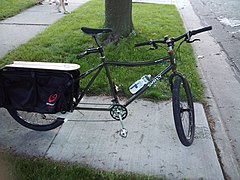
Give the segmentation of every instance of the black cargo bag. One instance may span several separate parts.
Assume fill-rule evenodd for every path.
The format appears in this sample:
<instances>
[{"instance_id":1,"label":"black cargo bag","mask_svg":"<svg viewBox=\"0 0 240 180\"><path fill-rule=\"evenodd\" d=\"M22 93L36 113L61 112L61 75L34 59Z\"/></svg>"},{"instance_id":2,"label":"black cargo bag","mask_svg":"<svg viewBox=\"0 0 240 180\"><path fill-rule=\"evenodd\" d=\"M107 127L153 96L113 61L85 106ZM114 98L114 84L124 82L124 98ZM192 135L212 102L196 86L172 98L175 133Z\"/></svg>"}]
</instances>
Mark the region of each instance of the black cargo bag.
<instances>
[{"instance_id":1,"label":"black cargo bag","mask_svg":"<svg viewBox=\"0 0 240 180\"><path fill-rule=\"evenodd\" d=\"M4 90L2 77L0 75L0 108L3 107L5 107L6 103L6 99L5 90Z\"/></svg>"},{"instance_id":2,"label":"black cargo bag","mask_svg":"<svg viewBox=\"0 0 240 180\"><path fill-rule=\"evenodd\" d=\"M79 70L69 71L43 70L39 69L17 68L7 67L2 69L0 73L4 90L5 90L5 96L7 100L5 100L5 106L10 106L18 110L26 111L31 112L35 112L49 114L60 112L73 111L73 98L78 99L79 85Z\"/></svg>"}]
</instances>

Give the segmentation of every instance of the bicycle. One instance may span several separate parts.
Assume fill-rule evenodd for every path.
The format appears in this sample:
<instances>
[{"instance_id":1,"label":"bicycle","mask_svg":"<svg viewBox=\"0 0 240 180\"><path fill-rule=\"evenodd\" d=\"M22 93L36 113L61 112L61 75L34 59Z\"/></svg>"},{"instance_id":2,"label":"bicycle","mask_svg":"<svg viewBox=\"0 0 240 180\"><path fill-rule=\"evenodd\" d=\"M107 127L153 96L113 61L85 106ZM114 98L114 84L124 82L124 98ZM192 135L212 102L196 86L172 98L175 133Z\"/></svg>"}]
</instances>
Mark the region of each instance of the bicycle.
<instances>
[{"instance_id":1,"label":"bicycle","mask_svg":"<svg viewBox=\"0 0 240 180\"><path fill-rule=\"evenodd\" d=\"M126 138L128 133L124 126L124 119L128 116L127 106L130 104L143 93L164 77L168 72L173 71L168 77L169 84L172 95L172 103L174 120L177 133L181 143L185 146L190 146L194 140L195 126L194 106L191 92L189 84L186 78L181 73L176 70L177 65L173 49L174 43L183 39L179 46L180 47L183 42L191 43L199 39L191 40L191 36L207 31L212 30L211 26L189 31L175 38L170 38L166 36L161 40L152 40L140 43L136 43L135 47L150 45L153 50L157 49L159 44L165 44L167 47L167 56L158 59L145 62L115 62L106 60L103 47L102 47L98 38L98 35L102 33L109 33L113 31L108 28L97 29L85 27L80 28L85 33L93 37L97 46L97 47L91 47L87 49L82 53L78 54L76 58L80 59L89 54L96 53L100 53L101 63L83 73L78 74L75 80L79 85L79 80L86 77L91 74L93 74L86 86L80 89L79 93L75 93L75 95L70 97L73 98L71 106L67 111L81 110L109 111L112 118L120 122L121 125L120 136ZM132 95L124 104L120 104L117 93L117 89L113 81L110 73L109 66L126 66L131 67L151 65L162 63L168 61L169 63L166 68L154 76L153 78L145 77L143 86L136 91ZM6 107L11 116L22 125L28 128L39 131L47 131L56 128L65 122L63 117L59 116L59 114L48 114L36 112L31 112L24 109L19 110L9 105ZM89 104L91 107L81 107L81 101L99 74L103 69L105 70L109 85L112 99L110 104ZM51 101L57 97L57 94L54 94L49 97ZM78 69L79 65L73 64L74 70ZM7 67L20 67L16 64L10 65ZM105 105L108 107L94 107L97 105ZM62 64L65 66L71 66L71 64ZM65 113L66 111L62 111L59 113ZM57 65L60 63L56 63L53 65ZM135 83L132 87L135 88ZM32 66L26 68L31 68Z\"/></svg>"}]
</instances>

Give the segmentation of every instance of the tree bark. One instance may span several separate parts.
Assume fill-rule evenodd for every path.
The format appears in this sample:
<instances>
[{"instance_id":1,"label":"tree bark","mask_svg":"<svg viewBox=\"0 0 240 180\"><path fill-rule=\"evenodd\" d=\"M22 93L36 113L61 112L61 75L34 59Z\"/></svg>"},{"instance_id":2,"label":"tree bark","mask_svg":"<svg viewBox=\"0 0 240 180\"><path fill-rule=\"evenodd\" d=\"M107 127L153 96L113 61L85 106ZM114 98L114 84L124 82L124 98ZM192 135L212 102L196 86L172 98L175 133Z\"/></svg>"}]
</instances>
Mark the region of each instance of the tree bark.
<instances>
[{"instance_id":1,"label":"tree bark","mask_svg":"<svg viewBox=\"0 0 240 180\"><path fill-rule=\"evenodd\" d=\"M121 37L126 37L133 31L132 12L132 0L105 0L105 27L113 29L112 38L115 39L115 40L120 38Z\"/></svg>"}]
</instances>

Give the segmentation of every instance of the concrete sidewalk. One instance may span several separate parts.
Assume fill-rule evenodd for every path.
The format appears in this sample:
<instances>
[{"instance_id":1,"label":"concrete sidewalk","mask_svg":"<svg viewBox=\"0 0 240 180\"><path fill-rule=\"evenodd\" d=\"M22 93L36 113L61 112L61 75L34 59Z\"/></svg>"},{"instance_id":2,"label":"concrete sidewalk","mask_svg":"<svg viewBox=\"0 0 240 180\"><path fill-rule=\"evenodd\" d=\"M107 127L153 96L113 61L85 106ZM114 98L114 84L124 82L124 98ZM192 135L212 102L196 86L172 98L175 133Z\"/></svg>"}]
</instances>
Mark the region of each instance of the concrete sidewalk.
<instances>
[{"instance_id":1,"label":"concrete sidewalk","mask_svg":"<svg viewBox=\"0 0 240 180\"><path fill-rule=\"evenodd\" d=\"M138 100L129 106L129 115L124 122L129 134L126 139L122 139L117 132L120 128L120 122L112 120L108 112L90 112L84 111L80 112L76 111L67 115L68 121L61 127L51 131L45 132L38 132L29 130L21 126L14 121L4 109L0 109L0 148L18 153L36 156L48 157L56 160L63 161L76 162L82 164L87 164L97 168L112 171L128 171L165 177L168 179L179 179L183 178L192 179L224 179L220 165L217 156L202 104L195 103L196 117L196 135L194 143L189 147L184 147L180 142L177 136L173 120L171 102L164 102L154 103L150 101ZM34 7L12 18L0 22L0 34L5 34L2 40L0 57L2 56L9 50L20 44L25 42L64 15L57 13L52 7L45 3L45 5ZM110 100L106 97L88 97L84 99L87 102L107 102ZM17 33L16 37L11 40L4 37L10 36ZM77 7L84 1L75 0ZM20 40L15 41L19 36L21 36ZM71 4L71 0L69 3L68 11ZM50 15L53 19L48 19ZM157 1L159 4L163 1Z\"/></svg>"},{"instance_id":2,"label":"concrete sidewalk","mask_svg":"<svg viewBox=\"0 0 240 180\"><path fill-rule=\"evenodd\" d=\"M58 13L55 4L51 5L49 5L48 1L44 1L42 5L34 6L13 17L7 19L2 21L0 21L0 40L1 44L0 53L0 57L4 56L9 50L11 50L17 46L24 43L29 40L40 32L47 28L47 27L61 18L65 16L66 15L62 13ZM89 0L70 0L69 5L65 8L70 12L71 12L78 7L83 4L87 2Z\"/></svg>"},{"instance_id":3,"label":"concrete sidewalk","mask_svg":"<svg viewBox=\"0 0 240 180\"><path fill-rule=\"evenodd\" d=\"M136 172L149 175L155 175L172 179L180 179L184 178L191 179L224 179L222 173L217 157L202 104L195 103L196 125L196 133L194 142L190 147L186 147L181 144L177 136L173 119L172 112L171 102L164 102L154 103L150 101L138 100L129 106L129 115L125 121L125 126L129 133L126 139L120 137L118 131L120 128L120 122L112 120L109 112L92 112L84 111L71 113L66 116L69 120L60 128L47 132L38 132L29 130L19 125L4 111L4 117L0 122L0 149L11 150L17 153L33 156L41 156L50 158L59 161L65 161L89 165L99 169L107 170ZM106 97L87 97L84 102L108 102L111 100Z\"/></svg>"}]
</instances>

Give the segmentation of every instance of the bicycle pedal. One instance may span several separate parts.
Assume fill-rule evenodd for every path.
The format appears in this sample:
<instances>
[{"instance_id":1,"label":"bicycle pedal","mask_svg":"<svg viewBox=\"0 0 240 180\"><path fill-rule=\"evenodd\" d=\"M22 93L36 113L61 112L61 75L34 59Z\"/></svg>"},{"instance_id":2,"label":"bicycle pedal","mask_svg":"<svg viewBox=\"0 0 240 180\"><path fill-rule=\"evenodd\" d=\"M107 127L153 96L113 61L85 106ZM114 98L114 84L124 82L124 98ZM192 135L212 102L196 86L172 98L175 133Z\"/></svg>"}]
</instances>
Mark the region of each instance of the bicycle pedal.
<instances>
[{"instance_id":1,"label":"bicycle pedal","mask_svg":"<svg viewBox=\"0 0 240 180\"><path fill-rule=\"evenodd\" d=\"M124 128L122 129L121 129L119 134L120 134L121 137L126 138L128 133L128 131Z\"/></svg>"}]
</instances>

